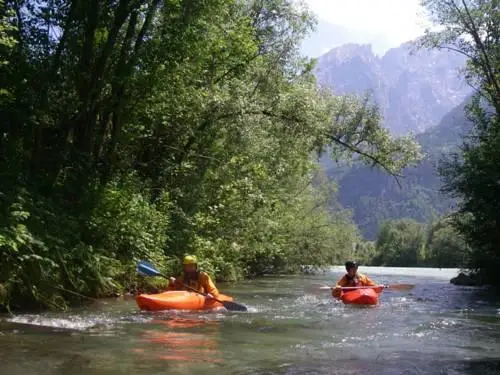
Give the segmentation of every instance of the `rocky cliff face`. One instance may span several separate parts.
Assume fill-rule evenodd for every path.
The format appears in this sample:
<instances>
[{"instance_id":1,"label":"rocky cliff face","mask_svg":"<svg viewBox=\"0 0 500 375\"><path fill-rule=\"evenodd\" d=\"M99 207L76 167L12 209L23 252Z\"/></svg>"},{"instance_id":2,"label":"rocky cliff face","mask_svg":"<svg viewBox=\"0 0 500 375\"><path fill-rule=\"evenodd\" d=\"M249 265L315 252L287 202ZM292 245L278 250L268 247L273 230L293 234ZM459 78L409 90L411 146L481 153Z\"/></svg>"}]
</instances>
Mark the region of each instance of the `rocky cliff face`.
<instances>
[{"instance_id":1,"label":"rocky cliff face","mask_svg":"<svg viewBox=\"0 0 500 375\"><path fill-rule=\"evenodd\" d=\"M443 116L460 103L471 93L471 89L462 79L459 71L465 64L465 59L462 55L445 51L421 50L414 52L410 43L406 43L389 51L381 58L373 53L370 45L347 44L333 49L318 59L315 74L320 85L329 87L338 94L352 93L363 94L371 91L373 101L378 104L384 117L385 124L396 136L410 132L419 133L439 123Z\"/></svg>"}]
</instances>

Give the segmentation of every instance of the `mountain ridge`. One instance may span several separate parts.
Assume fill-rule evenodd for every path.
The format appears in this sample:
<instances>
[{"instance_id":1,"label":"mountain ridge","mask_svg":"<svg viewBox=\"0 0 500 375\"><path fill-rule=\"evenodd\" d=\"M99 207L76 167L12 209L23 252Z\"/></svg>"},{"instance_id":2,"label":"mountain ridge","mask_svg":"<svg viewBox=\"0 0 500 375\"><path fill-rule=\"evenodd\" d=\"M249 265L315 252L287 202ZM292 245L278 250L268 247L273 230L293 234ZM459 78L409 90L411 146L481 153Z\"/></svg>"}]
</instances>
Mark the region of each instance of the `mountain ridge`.
<instances>
[{"instance_id":1,"label":"mountain ridge","mask_svg":"<svg viewBox=\"0 0 500 375\"><path fill-rule=\"evenodd\" d=\"M386 125L394 135L401 135L409 132L420 133L439 122L450 110L461 103L473 91L459 75L459 70L465 66L466 57L448 51L428 50L415 50L412 40L389 50L381 56L377 56L373 51L371 44L348 43L332 49L318 58L314 73L320 86L328 87L338 94L354 94L363 95L370 91L373 100L380 108Z\"/></svg>"}]
</instances>

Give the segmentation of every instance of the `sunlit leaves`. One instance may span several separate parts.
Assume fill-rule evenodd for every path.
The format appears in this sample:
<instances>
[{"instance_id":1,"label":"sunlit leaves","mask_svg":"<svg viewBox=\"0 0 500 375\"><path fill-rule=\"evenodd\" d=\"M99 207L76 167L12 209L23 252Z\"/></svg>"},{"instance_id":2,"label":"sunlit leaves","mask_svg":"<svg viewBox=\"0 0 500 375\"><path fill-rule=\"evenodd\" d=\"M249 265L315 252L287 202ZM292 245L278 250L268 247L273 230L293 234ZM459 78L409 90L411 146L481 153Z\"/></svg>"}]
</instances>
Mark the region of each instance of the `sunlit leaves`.
<instances>
[{"instance_id":1,"label":"sunlit leaves","mask_svg":"<svg viewBox=\"0 0 500 375\"><path fill-rule=\"evenodd\" d=\"M342 157L351 158L353 155L368 164L381 167L391 174L398 175L402 169L419 161L422 157L419 144L410 135L397 138L392 137L389 130L383 127L383 120L379 114L378 108L370 103L370 97L361 98L353 96L345 96L343 97L333 97L331 102L332 126L328 131L327 136L334 146L333 151L334 157L338 159Z\"/></svg>"}]
</instances>

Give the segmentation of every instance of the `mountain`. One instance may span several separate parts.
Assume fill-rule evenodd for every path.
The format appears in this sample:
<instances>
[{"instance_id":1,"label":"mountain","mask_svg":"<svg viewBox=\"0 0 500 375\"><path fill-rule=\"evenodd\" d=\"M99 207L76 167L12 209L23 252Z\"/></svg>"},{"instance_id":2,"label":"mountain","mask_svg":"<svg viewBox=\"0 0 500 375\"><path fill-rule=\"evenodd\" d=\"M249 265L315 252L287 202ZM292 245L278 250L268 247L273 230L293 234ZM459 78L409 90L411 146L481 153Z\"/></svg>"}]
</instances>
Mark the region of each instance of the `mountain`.
<instances>
[{"instance_id":1,"label":"mountain","mask_svg":"<svg viewBox=\"0 0 500 375\"><path fill-rule=\"evenodd\" d=\"M380 107L385 123L395 136L410 132L419 133L435 125L453 108L460 104L472 91L460 78L458 70L465 66L465 58L460 54L445 51L431 50L419 50L412 53L412 43L408 42L397 48L390 49L381 58L374 54L371 45L347 44L333 49L319 57L315 69L315 75L319 84L330 88L338 94L354 93L363 94L370 90L373 99Z\"/></svg>"},{"instance_id":2,"label":"mountain","mask_svg":"<svg viewBox=\"0 0 500 375\"><path fill-rule=\"evenodd\" d=\"M356 40L361 43L370 43L372 40L372 47L376 54L382 54L390 48L390 42L383 33L368 33L364 30L348 28L338 25L334 25L329 22L319 18L316 27L316 31L307 36L302 43L301 48L301 53L310 57L317 57L334 47L342 46L350 40Z\"/></svg>"},{"instance_id":3,"label":"mountain","mask_svg":"<svg viewBox=\"0 0 500 375\"><path fill-rule=\"evenodd\" d=\"M464 107L470 98L468 98L448 113L437 126L432 127L415 137L421 145L426 157L418 166L405 169L399 186L395 178L376 168L372 168L359 164L349 168L334 166L327 169L326 173L329 178L337 181L339 188L338 197L342 206L353 211L354 219L366 239L372 240L376 238L379 226L382 221L391 219L412 218L420 222L428 222L451 211L454 205L454 201L439 192L441 182L436 172L436 167L443 156L455 150L461 139L470 129L470 122L465 118Z\"/></svg>"}]
</instances>

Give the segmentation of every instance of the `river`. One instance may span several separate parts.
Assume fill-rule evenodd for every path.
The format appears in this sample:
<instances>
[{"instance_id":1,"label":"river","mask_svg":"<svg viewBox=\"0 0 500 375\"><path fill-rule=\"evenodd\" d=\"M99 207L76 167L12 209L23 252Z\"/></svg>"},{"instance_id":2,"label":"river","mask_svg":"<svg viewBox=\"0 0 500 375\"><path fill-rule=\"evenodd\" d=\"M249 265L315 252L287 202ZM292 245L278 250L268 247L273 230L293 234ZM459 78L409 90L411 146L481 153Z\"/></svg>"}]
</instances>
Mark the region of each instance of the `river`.
<instances>
[{"instance_id":1,"label":"river","mask_svg":"<svg viewBox=\"0 0 500 375\"><path fill-rule=\"evenodd\" d=\"M412 292L383 291L378 306L367 308L346 306L330 297L329 292L315 290L316 283L333 283L343 272L342 267L333 267L329 272L312 276L274 276L232 284L219 284L218 289L250 307L247 313L212 312L198 313L173 312L147 313L139 312L133 299L100 300L88 306L61 313L26 314L0 317L0 375L101 375L212 374L406 374L500 374L500 298L488 289L450 285L449 279L457 274L457 270L437 269L360 267L361 271L381 283L412 283L416 285Z\"/></svg>"}]
</instances>

